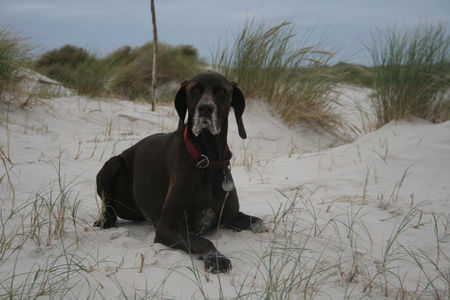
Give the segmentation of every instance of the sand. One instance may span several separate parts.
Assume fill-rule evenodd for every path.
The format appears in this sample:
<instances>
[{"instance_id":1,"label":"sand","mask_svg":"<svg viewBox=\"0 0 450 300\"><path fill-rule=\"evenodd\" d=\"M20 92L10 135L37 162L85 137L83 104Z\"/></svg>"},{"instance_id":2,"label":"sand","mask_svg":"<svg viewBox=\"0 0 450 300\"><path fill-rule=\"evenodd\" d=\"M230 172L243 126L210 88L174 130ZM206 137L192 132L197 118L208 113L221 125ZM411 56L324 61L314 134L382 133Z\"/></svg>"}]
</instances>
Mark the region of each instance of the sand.
<instances>
[{"instance_id":1,"label":"sand","mask_svg":"<svg viewBox=\"0 0 450 300\"><path fill-rule=\"evenodd\" d=\"M251 99L243 116L249 138L243 140L238 137L234 116L230 114L229 144L234 154L232 168L242 211L263 218L269 231L261 233L222 231L207 236L232 262L234 268L227 274L214 275L206 272L201 261L185 253L153 242L155 229L151 224L120 221L118 227L106 230L91 227L99 212L99 200L95 192L95 176L106 160L150 134L174 130L178 122L175 110L171 105L160 106L152 113L149 105L114 99L92 99L76 96L47 99L25 108L11 105L6 119L4 104L0 137L0 146L12 162L5 161L10 183L3 167L0 172L2 179L0 186L2 233L0 249L0 297L26 298L38 294L43 298L85 299L148 298L166 299L269 298L358 299L362 297L421 298L448 297L450 238L448 230L450 211L450 122L435 124L419 119L392 122L375 131L370 131L370 90L342 87L340 99L342 106L339 111L357 130L353 134L351 143L344 143L331 136L300 125L288 128L279 118L270 114L267 106ZM64 227L48 236L48 225L54 228L61 199L67 207ZM40 211L40 234L31 235L33 211ZM362 118L356 105L368 113L369 119ZM14 201L14 214L8 219ZM10 246L5 242L14 235Z\"/></svg>"}]
</instances>

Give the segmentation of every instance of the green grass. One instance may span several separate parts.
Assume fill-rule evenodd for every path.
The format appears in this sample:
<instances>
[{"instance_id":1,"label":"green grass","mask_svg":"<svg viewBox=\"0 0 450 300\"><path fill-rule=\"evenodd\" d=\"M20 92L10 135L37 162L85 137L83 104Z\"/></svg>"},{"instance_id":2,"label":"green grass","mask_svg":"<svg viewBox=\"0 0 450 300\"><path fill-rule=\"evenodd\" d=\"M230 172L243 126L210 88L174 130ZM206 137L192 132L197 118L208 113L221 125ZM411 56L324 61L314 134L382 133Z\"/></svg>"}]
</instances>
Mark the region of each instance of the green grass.
<instances>
[{"instance_id":1,"label":"green grass","mask_svg":"<svg viewBox=\"0 0 450 300\"><path fill-rule=\"evenodd\" d=\"M448 90L450 86L450 72L449 53L450 39L443 26L422 25L410 30L403 32L393 30L379 31L372 35L372 44L366 47L372 59L374 76L373 85L375 92L373 99L373 103L376 110L378 125L379 127L393 120L408 118L414 116L430 120L434 122L444 121L450 118L449 107Z\"/></svg>"},{"instance_id":2,"label":"green grass","mask_svg":"<svg viewBox=\"0 0 450 300\"><path fill-rule=\"evenodd\" d=\"M21 72L25 68L30 66L31 57L30 53L31 47L27 44L26 40L16 35L7 28L0 29L0 99L3 98L5 93L13 93L17 91L17 84L22 80Z\"/></svg>"},{"instance_id":3,"label":"green grass","mask_svg":"<svg viewBox=\"0 0 450 300\"><path fill-rule=\"evenodd\" d=\"M349 63L344 62L340 62L329 68L330 75L337 77L339 83L346 84L359 87L372 87L373 83L373 72L372 68L367 66Z\"/></svg>"},{"instance_id":4,"label":"green grass","mask_svg":"<svg viewBox=\"0 0 450 300\"><path fill-rule=\"evenodd\" d=\"M65 45L59 49L50 51L41 56L36 62L36 67L44 74L60 82L70 88L76 89L77 93L94 97L106 94L108 81L112 75L112 64L104 63L95 55L82 48L69 45Z\"/></svg>"},{"instance_id":5,"label":"green grass","mask_svg":"<svg viewBox=\"0 0 450 300\"><path fill-rule=\"evenodd\" d=\"M152 69L153 59L153 43L147 43L142 46L134 49L128 46L118 49L106 57L104 61L112 61L117 67L111 79L110 86L111 91L116 95L131 99L149 99L151 95ZM173 81L180 82L191 77L204 69L204 63L199 57L196 49L189 45L177 46L172 46L164 44L158 44L158 84L163 85ZM168 98L173 100L176 90Z\"/></svg>"},{"instance_id":6,"label":"green grass","mask_svg":"<svg viewBox=\"0 0 450 300\"><path fill-rule=\"evenodd\" d=\"M100 57L82 48L69 45L45 53L36 62L38 69L48 76L77 91L77 93L94 97L101 96L114 96L133 100L137 99L148 100L151 96L152 68L153 58L153 43L147 43L140 47L134 48L127 46L117 49L105 57ZM185 79L189 78L203 69L204 63L199 57L195 48L188 45L174 47L164 44L159 44L158 70L158 84L163 85L172 81L180 82ZM169 95L162 97L172 100L176 90Z\"/></svg>"},{"instance_id":7,"label":"green grass","mask_svg":"<svg viewBox=\"0 0 450 300\"><path fill-rule=\"evenodd\" d=\"M262 99L269 102L274 112L279 114L290 126L299 121L303 121L332 132L340 127L340 120L332 111L333 100L332 93L334 89L335 76L331 76L326 65L333 55L332 52L322 50L320 45L312 46L304 46L307 42L307 37L298 45L294 26L288 22L283 22L275 26L271 27L253 20L247 23L235 38L231 46L218 49L213 61L214 67L229 78L237 82L244 93L249 98Z\"/></svg>"}]
</instances>

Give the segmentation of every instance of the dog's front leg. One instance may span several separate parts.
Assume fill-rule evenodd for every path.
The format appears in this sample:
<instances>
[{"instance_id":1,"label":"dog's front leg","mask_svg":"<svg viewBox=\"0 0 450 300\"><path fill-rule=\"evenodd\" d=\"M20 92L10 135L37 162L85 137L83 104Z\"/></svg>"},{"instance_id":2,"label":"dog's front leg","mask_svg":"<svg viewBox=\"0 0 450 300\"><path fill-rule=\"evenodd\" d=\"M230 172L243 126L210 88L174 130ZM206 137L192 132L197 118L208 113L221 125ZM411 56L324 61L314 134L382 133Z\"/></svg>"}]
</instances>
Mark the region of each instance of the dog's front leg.
<instances>
[{"instance_id":1,"label":"dog's front leg","mask_svg":"<svg viewBox=\"0 0 450 300\"><path fill-rule=\"evenodd\" d=\"M228 228L236 231L247 230L251 230L255 232L263 232L267 231L267 229L264 224L262 220L260 218L244 214L245 213L239 212L238 213L235 218L234 218L230 221L224 224L226 228Z\"/></svg>"},{"instance_id":2,"label":"dog's front leg","mask_svg":"<svg viewBox=\"0 0 450 300\"><path fill-rule=\"evenodd\" d=\"M189 253L195 254L204 261L206 270L213 273L228 272L231 268L231 262L215 248L212 242L207 239L189 232L186 226L182 226L185 213L188 209L190 204L186 200L186 195L184 190L175 187L171 187L161 212L155 235L155 241L176 249L181 249Z\"/></svg>"},{"instance_id":3,"label":"dog's front leg","mask_svg":"<svg viewBox=\"0 0 450 300\"><path fill-rule=\"evenodd\" d=\"M230 260L220 253L208 239L198 236L188 232L180 232L170 226L166 223L160 222L157 229L155 237L155 242L158 242L175 249L181 249L189 253L198 255L204 262L205 269L209 272L214 273L223 273L227 272L232 268Z\"/></svg>"}]
</instances>

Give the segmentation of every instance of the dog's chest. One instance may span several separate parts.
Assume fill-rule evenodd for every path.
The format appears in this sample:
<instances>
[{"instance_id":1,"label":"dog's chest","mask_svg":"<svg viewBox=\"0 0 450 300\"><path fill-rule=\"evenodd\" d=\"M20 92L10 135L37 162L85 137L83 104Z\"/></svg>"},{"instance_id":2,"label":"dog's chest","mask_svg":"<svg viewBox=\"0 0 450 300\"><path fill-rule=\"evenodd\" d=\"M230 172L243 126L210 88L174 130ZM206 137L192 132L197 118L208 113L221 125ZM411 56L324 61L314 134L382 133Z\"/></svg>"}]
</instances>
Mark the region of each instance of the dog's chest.
<instances>
[{"instance_id":1,"label":"dog's chest","mask_svg":"<svg viewBox=\"0 0 450 300\"><path fill-rule=\"evenodd\" d=\"M190 227L191 227L190 231L194 232L197 234L203 234L214 226L216 222L216 215L212 208L208 208L201 211L194 216L190 223Z\"/></svg>"}]
</instances>

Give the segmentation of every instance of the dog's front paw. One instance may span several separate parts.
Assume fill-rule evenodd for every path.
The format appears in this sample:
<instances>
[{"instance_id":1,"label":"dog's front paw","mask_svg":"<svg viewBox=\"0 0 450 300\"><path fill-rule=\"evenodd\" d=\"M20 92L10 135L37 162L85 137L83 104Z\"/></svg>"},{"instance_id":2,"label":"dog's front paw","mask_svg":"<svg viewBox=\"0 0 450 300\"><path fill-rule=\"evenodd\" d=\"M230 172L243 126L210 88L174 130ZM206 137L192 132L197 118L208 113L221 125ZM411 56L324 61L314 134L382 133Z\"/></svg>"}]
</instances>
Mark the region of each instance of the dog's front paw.
<instances>
[{"instance_id":1,"label":"dog's front paw","mask_svg":"<svg viewBox=\"0 0 450 300\"><path fill-rule=\"evenodd\" d=\"M209 272L212 273L227 273L232 268L231 261L227 258L218 252L218 251L213 250L209 252L204 256L205 269Z\"/></svg>"},{"instance_id":2,"label":"dog's front paw","mask_svg":"<svg viewBox=\"0 0 450 300\"><path fill-rule=\"evenodd\" d=\"M102 219L98 219L100 220L95 221L93 226L96 227L100 227L102 229L107 229L115 226L116 225L116 221L114 220L113 222L113 220L101 218Z\"/></svg>"},{"instance_id":3,"label":"dog's front paw","mask_svg":"<svg viewBox=\"0 0 450 300\"><path fill-rule=\"evenodd\" d=\"M255 233L257 233L268 232L269 230L261 219L257 218L256 219L258 220L254 221L252 219L252 222L250 226L250 230Z\"/></svg>"}]
</instances>

